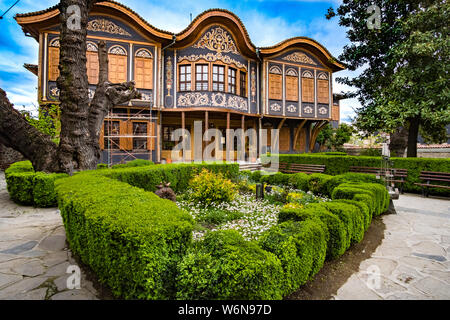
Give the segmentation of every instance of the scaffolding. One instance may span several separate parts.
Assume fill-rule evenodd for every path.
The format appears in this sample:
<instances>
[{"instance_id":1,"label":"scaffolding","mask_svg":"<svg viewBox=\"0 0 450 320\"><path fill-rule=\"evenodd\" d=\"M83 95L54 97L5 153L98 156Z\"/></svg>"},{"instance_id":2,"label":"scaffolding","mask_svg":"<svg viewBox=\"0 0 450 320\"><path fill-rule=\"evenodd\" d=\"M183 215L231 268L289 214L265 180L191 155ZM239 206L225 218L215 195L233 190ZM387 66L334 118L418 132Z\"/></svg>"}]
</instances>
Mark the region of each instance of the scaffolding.
<instances>
[{"instance_id":1,"label":"scaffolding","mask_svg":"<svg viewBox=\"0 0 450 320\"><path fill-rule=\"evenodd\" d=\"M157 118L153 116L152 104L147 108L143 108L132 113L130 108L126 113L114 112L114 108L110 110L105 118L107 129L104 130L104 148L107 152L108 167L118 163L124 163L136 159L146 159L152 161L152 154L156 147L156 135L150 134L155 132L156 122ZM140 120L146 122L146 133L144 134L139 130L139 126L134 127L133 120ZM120 127L122 122L126 123L126 127L132 127L132 134L121 134L121 131ZM120 138L131 139L132 149L126 147L120 143ZM119 121L119 127L113 129L113 123ZM129 106L118 106L118 108L126 108ZM114 160L120 158L119 162ZM147 116L145 111L149 111ZM151 141L149 145L148 141Z\"/></svg>"}]
</instances>

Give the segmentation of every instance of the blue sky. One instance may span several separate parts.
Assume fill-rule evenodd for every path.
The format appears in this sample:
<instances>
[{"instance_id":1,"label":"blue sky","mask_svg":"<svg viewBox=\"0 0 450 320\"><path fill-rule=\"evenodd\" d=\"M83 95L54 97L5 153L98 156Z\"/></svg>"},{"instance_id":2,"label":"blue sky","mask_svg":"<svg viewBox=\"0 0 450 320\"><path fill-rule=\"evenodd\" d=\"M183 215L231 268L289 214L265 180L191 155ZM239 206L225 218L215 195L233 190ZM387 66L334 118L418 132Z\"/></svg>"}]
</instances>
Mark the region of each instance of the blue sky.
<instances>
[{"instance_id":1,"label":"blue sky","mask_svg":"<svg viewBox=\"0 0 450 320\"><path fill-rule=\"evenodd\" d=\"M190 12L193 18L205 10L212 8L222 8L230 10L240 17L248 31L253 43L257 46L267 46L275 44L287 38L298 36L306 36L314 39L322 44L336 57L341 54L344 46L349 43L345 28L339 26L337 17L330 21L325 19L326 10L331 6L337 7L342 0L331 0L327 1L315 0L189 0L179 1L173 0L118 0L133 9L154 26L167 31L178 32L184 29L190 23ZM24 63L30 63L37 64L38 54L38 44L33 38L25 37L20 27L13 18L16 13L23 13L45 9L58 3L58 0L21 0L0 22L0 87L6 91L10 100L20 109L26 108L32 110L37 104L37 77L22 67ZM360 106L356 99L341 100L341 119L347 122L349 117L354 115L352 108ZM0 0L0 13L6 10L17 0ZM334 80L334 93L352 89L338 84ZM334 79L338 76L355 75L360 72L341 71L335 74Z\"/></svg>"}]
</instances>

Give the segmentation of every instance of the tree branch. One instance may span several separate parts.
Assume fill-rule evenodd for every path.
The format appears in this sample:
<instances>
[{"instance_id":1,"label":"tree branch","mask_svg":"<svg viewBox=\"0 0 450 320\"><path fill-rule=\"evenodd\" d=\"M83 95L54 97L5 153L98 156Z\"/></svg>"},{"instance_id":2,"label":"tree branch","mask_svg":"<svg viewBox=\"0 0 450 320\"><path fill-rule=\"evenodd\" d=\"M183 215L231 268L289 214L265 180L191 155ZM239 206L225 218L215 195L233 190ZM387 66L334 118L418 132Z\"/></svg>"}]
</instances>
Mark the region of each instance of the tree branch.
<instances>
[{"instance_id":1,"label":"tree branch","mask_svg":"<svg viewBox=\"0 0 450 320\"><path fill-rule=\"evenodd\" d=\"M58 163L56 160L56 152L57 148L56 144L52 142L51 138L30 125L23 115L15 109L8 99L5 92L0 87L0 143L21 153L23 156L31 161L35 170L38 171L52 172L57 171Z\"/></svg>"}]
</instances>

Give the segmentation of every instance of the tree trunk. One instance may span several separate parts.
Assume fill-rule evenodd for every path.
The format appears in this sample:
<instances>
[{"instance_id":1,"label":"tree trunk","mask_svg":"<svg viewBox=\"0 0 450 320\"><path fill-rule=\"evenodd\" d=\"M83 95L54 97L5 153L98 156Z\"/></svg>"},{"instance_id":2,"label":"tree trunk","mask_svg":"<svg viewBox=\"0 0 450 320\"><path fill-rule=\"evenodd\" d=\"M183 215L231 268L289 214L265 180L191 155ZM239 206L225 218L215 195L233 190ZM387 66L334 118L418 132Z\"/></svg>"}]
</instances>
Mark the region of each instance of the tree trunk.
<instances>
[{"instance_id":1,"label":"tree trunk","mask_svg":"<svg viewBox=\"0 0 450 320\"><path fill-rule=\"evenodd\" d=\"M399 127L395 132L390 135L390 142L389 147L391 154L391 156L398 157L402 157L404 156L408 141L408 128L406 127Z\"/></svg>"},{"instance_id":2,"label":"tree trunk","mask_svg":"<svg viewBox=\"0 0 450 320\"><path fill-rule=\"evenodd\" d=\"M418 116L409 120L409 125L408 142L407 157L417 157L417 146L419 127L420 123L420 119Z\"/></svg>"},{"instance_id":3,"label":"tree trunk","mask_svg":"<svg viewBox=\"0 0 450 320\"><path fill-rule=\"evenodd\" d=\"M57 146L52 142L50 137L42 133L28 123L24 116L20 112L13 108L13 106L9 101L4 91L0 88L0 142L6 146L14 149L22 154L25 158L30 159L36 171L40 171L51 172L58 171L56 156Z\"/></svg>"},{"instance_id":4,"label":"tree trunk","mask_svg":"<svg viewBox=\"0 0 450 320\"><path fill-rule=\"evenodd\" d=\"M108 82L108 59L105 41L99 41L99 82L91 103L89 100L87 71L86 66L86 29L90 10L97 0L61 0L59 5L60 15L60 75L57 80L57 86L59 90L61 131L59 147L55 145L50 138L31 126L21 114L12 107L3 90L0 91L0 142L20 152L33 163L35 170L50 172L65 172L70 174L75 170L95 169L100 157L99 137L104 118L110 109L115 105L125 103L132 99L140 98L141 94L135 89L133 81L120 84L112 84Z\"/></svg>"}]
</instances>

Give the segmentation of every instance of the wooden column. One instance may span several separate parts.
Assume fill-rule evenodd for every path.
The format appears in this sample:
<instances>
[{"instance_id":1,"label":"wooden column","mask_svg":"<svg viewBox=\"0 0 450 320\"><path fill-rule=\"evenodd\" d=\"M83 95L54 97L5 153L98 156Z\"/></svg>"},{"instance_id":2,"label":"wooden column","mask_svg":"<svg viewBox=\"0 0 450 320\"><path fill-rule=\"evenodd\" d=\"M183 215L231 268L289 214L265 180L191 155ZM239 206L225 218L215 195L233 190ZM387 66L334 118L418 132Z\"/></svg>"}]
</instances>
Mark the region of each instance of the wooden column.
<instances>
[{"instance_id":1,"label":"wooden column","mask_svg":"<svg viewBox=\"0 0 450 320\"><path fill-rule=\"evenodd\" d=\"M241 118L241 127L242 131L241 142L242 146L241 149L243 154L242 155L245 161L245 149L246 151L245 144L245 115L242 115Z\"/></svg>"},{"instance_id":2,"label":"wooden column","mask_svg":"<svg viewBox=\"0 0 450 320\"><path fill-rule=\"evenodd\" d=\"M209 127L209 115L208 111L205 111L205 127L204 125L205 129L204 132L202 134L202 146L203 146L202 150L206 147L207 143L204 141L203 140L203 135L205 134ZM202 153L203 155L203 152Z\"/></svg>"},{"instance_id":3,"label":"wooden column","mask_svg":"<svg viewBox=\"0 0 450 320\"><path fill-rule=\"evenodd\" d=\"M182 111L181 116L181 125L183 134L182 141L182 148L183 146L182 155L182 161L185 162L185 143L185 113L186 112Z\"/></svg>"},{"instance_id":4,"label":"wooden column","mask_svg":"<svg viewBox=\"0 0 450 320\"><path fill-rule=\"evenodd\" d=\"M158 109L157 116L157 135L156 139L157 141L156 145L157 145L156 149L157 157L156 157L157 162L160 162L161 160L162 143L161 139L162 127L162 114Z\"/></svg>"},{"instance_id":5,"label":"wooden column","mask_svg":"<svg viewBox=\"0 0 450 320\"><path fill-rule=\"evenodd\" d=\"M232 144L231 144L229 131L230 127L230 112L227 112L227 116L226 135L226 159L227 161L230 157L230 149Z\"/></svg>"}]
</instances>

